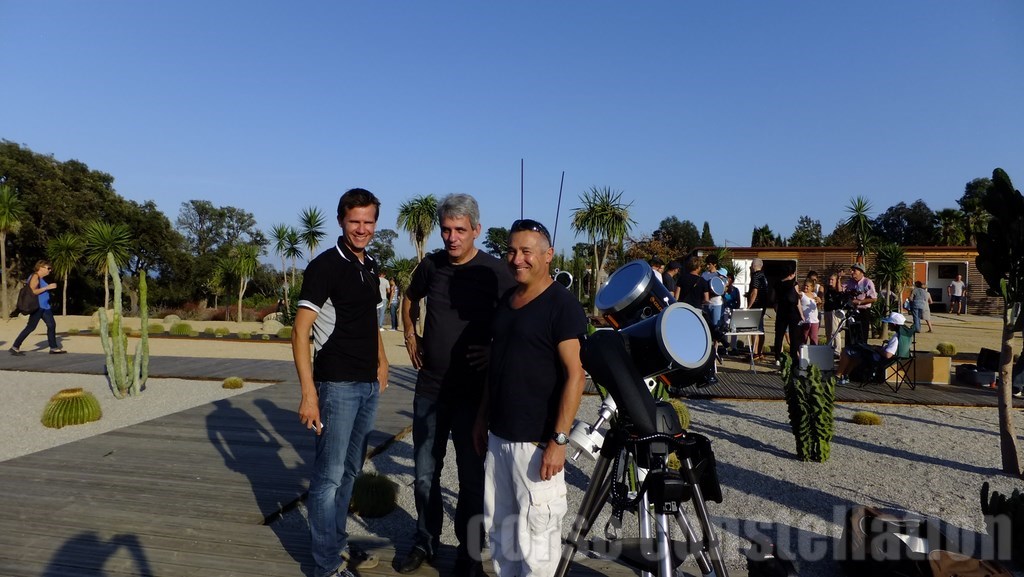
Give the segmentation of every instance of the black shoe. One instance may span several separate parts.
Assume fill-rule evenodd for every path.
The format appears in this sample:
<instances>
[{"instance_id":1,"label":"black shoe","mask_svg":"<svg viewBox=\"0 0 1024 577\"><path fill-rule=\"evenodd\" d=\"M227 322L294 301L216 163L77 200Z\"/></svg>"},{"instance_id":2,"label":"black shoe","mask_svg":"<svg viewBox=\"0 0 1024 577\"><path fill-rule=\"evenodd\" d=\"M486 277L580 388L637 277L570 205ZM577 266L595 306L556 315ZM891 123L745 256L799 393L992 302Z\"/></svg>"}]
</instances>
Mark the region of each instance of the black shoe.
<instances>
[{"instance_id":1,"label":"black shoe","mask_svg":"<svg viewBox=\"0 0 1024 577\"><path fill-rule=\"evenodd\" d=\"M395 567L399 573L405 574L409 574L417 571L422 564L426 561L432 561L433 556L419 546L415 546Z\"/></svg>"},{"instance_id":2,"label":"black shoe","mask_svg":"<svg viewBox=\"0 0 1024 577\"><path fill-rule=\"evenodd\" d=\"M14 348L10 348L9 351L10 354L16 356L24 356L25 352L19 350Z\"/></svg>"}]
</instances>

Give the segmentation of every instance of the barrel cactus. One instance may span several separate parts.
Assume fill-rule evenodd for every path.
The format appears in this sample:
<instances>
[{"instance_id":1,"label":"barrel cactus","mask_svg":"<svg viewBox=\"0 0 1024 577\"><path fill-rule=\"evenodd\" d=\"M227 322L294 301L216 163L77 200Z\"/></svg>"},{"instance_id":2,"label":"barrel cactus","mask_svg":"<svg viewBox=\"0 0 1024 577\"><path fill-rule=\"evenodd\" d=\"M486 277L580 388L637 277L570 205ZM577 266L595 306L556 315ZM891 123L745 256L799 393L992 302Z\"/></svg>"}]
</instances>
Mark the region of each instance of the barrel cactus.
<instances>
[{"instance_id":1,"label":"barrel cactus","mask_svg":"<svg viewBox=\"0 0 1024 577\"><path fill-rule=\"evenodd\" d=\"M243 379L236 376L225 378L222 384L222 388L227 389L239 389L243 387L244 383Z\"/></svg>"},{"instance_id":2,"label":"barrel cactus","mask_svg":"<svg viewBox=\"0 0 1024 577\"><path fill-rule=\"evenodd\" d=\"M373 518L385 516L396 508L397 494L398 485L385 476L372 472L363 472L355 480L352 493L351 509L362 517Z\"/></svg>"},{"instance_id":3,"label":"barrel cactus","mask_svg":"<svg viewBox=\"0 0 1024 577\"><path fill-rule=\"evenodd\" d=\"M68 388L60 391L51 397L44 410L41 421L45 427L59 429L65 426L82 424L99 420L102 416L100 404L93 394L85 391L81 388Z\"/></svg>"}]
</instances>

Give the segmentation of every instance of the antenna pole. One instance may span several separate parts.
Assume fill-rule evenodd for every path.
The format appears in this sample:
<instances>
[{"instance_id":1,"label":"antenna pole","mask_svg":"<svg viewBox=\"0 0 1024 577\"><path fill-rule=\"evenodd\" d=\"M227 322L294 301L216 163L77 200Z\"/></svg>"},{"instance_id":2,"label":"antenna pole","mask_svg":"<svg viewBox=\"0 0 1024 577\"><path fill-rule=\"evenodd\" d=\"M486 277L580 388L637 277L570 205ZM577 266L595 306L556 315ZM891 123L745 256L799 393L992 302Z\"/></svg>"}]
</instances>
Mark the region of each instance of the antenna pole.
<instances>
[{"instance_id":1,"label":"antenna pole","mask_svg":"<svg viewBox=\"0 0 1024 577\"><path fill-rule=\"evenodd\" d=\"M524 160L525 159L521 158L521 204L520 219L524 218Z\"/></svg>"},{"instance_id":2,"label":"antenna pole","mask_svg":"<svg viewBox=\"0 0 1024 577\"><path fill-rule=\"evenodd\" d=\"M564 182L564 176L565 172L563 169L561 176L558 199L556 207L556 218L553 229L552 242L553 247L557 236L558 218L559 218L560 206Z\"/></svg>"}]
</instances>

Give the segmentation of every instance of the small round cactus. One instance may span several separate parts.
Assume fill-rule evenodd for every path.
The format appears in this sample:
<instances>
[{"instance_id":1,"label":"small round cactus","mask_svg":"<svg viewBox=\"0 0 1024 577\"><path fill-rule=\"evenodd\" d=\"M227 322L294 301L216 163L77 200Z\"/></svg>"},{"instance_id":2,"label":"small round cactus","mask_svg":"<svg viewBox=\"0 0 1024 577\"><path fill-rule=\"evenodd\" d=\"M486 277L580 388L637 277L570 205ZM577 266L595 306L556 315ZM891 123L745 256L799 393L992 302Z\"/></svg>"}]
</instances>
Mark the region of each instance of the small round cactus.
<instances>
[{"instance_id":1,"label":"small round cactus","mask_svg":"<svg viewBox=\"0 0 1024 577\"><path fill-rule=\"evenodd\" d=\"M193 330L191 326L187 323L179 322L172 325L170 329L170 334L176 336L189 336Z\"/></svg>"},{"instance_id":2,"label":"small round cactus","mask_svg":"<svg viewBox=\"0 0 1024 577\"><path fill-rule=\"evenodd\" d=\"M955 344L947 342L941 342L936 345L936 350L938 355L943 356L947 356L951 357L956 355L957 351L957 348Z\"/></svg>"},{"instance_id":3,"label":"small round cactus","mask_svg":"<svg viewBox=\"0 0 1024 577\"><path fill-rule=\"evenodd\" d=\"M239 331L237 334L238 339L243 340L248 340L252 338L252 333L248 331Z\"/></svg>"},{"instance_id":4,"label":"small round cactus","mask_svg":"<svg viewBox=\"0 0 1024 577\"><path fill-rule=\"evenodd\" d=\"M286 326L277 331L277 337L283 339L291 339L292 333L292 327Z\"/></svg>"},{"instance_id":5,"label":"small round cactus","mask_svg":"<svg viewBox=\"0 0 1024 577\"><path fill-rule=\"evenodd\" d=\"M861 425L866 425L873 426L882 424L882 417L872 412L866 411L858 411L852 415L851 420L854 423Z\"/></svg>"},{"instance_id":6,"label":"small round cactus","mask_svg":"<svg viewBox=\"0 0 1024 577\"><path fill-rule=\"evenodd\" d=\"M81 388L68 388L60 391L52 396L45 409L40 422L46 427L59 429L65 426L82 424L99 420L103 415L98 401L92 393L86 392Z\"/></svg>"},{"instance_id":7,"label":"small round cactus","mask_svg":"<svg viewBox=\"0 0 1024 577\"><path fill-rule=\"evenodd\" d=\"M230 334L230 330L228 328L224 327L220 327L216 328L214 333L216 337L222 337L227 336Z\"/></svg>"},{"instance_id":8,"label":"small round cactus","mask_svg":"<svg viewBox=\"0 0 1024 577\"><path fill-rule=\"evenodd\" d=\"M239 389L243 387L244 383L243 379L236 376L226 378L223 382L221 386L225 389Z\"/></svg>"},{"instance_id":9,"label":"small round cactus","mask_svg":"<svg viewBox=\"0 0 1024 577\"><path fill-rule=\"evenodd\" d=\"M392 481L385 476L372 472L363 472L354 481L350 508L361 516L367 518L381 517L390 513L396 508L397 494L397 484Z\"/></svg>"}]
</instances>

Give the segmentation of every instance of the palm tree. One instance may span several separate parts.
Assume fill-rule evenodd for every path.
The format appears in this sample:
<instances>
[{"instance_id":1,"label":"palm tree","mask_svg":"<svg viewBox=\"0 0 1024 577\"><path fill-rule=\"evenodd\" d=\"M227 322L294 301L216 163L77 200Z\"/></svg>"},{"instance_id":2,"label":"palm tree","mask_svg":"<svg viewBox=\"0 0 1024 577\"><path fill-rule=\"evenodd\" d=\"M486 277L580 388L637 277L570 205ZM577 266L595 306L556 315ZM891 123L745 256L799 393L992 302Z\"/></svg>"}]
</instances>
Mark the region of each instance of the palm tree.
<instances>
[{"instance_id":1,"label":"palm tree","mask_svg":"<svg viewBox=\"0 0 1024 577\"><path fill-rule=\"evenodd\" d=\"M279 255L282 261L282 265L283 283L282 287L285 306L287 311L289 300L289 295L288 274L286 257L288 250L288 237L292 228L283 224L276 224L271 229L270 233L274 252Z\"/></svg>"},{"instance_id":2,"label":"palm tree","mask_svg":"<svg viewBox=\"0 0 1024 577\"><path fill-rule=\"evenodd\" d=\"M956 209L948 208L940 210L936 213L939 223L939 237L938 242L940 246L963 246L965 242L965 238L963 230L964 217L964 213Z\"/></svg>"},{"instance_id":3,"label":"palm tree","mask_svg":"<svg viewBox=\"0 0 1024 577\"><path fill-rule=\"evenodd\" d=\"M302 242L309 250L309 261L316 255L316 249L326 234L324 230L325 222L325 218L321 210L315 207L308 207L300 213L300 229L299 236Z\"/></svg>"},{"instance_id":4,"label":"palm tree","mask_svg":"<svg viewBox=\"0 0 1024 577\"><path fill-rule=\"evenodd\" d=\"M120 274L120 271L108 271L107 252L111 253L115 262L118 267L127 262L132 239L131 232L125 224L112 224L101 221L93 221L86 226L83 236L85 244L84 254L87 264L95 267L104 277L104 308L109 308L109 281L108 274ZM120 307L122 303L116 303L116 307Z\"/></svg>"},{"instance_id":5,"label":"palm tree","mask_svg":"<svg viewBox=\"0 0 1024 577\"><path fill-rule=\"evenodd\" d=\"M409 233L417 254L417 262L423 260L425 241L432 232L436 224L437 201L434 195L429 195L418 196L400 205L396 224L399 229Z\"/></svg>"},{"instance_id":6,"label":"palm tree","mask_svg":"<svg viewBox=\"0 0 1024 577\"><path fill-rule=\"evenodd\" d=\"M290 288L294 288L296 280L296 262L297 258L301 258L303 255L300 236L297 230L293 228L289 228L288 234L286 238L286 243L285 256L291 259L292 265L292 272Z\"/></svg>"},{"instance_id":7,"label":"palm tree","mask_svg":"<svg viewBox=\"0 0 1024 577\"><path fill-rule=\"evenodd\" d=\"M73 233L67 232L56 237L48 243L47 252L53 268L53 272L62 280L62 316L67 316L67 295L69 274L75 268L82 256L84 248L82 239Z\"/></svg>"},{"instance_id":8,"label":"palm tree","mask_svg":"<svg viewBox=\"0 0 1024 577\"><path fill-rule=\"evenodd\" d=\"M258 261L261 251L259 246L250 244L241 244L233 247L229 254L233 261L231 265L232 272L237 278L239 282L239 289L237 306L238 310L237 321L241 323L242 319L243 298L248 284L253 277L258 267Z\"/></svg>"},{"instance_id":9,"label":"palm tree","mask_svg":"<svg viewBox=\"0 0 1024 577\"><path fill-rule=\"evenodd\" d=\"M20 229L22 222L27 218L28 214L23 203L16 192L9 186L5 184L0 184L0 276L0 293L2 293L2 309L0 313L5 320L7 318L10 310L7 287L8 286L7 277L6 239L8 233L17 233Z\"/></svg>"},{"instance_id":10,"label":"palm tree","mask_svg":"<svg viewBox=\"0 0 1024 577\"><path fill-rule=\"evenodd\" d=\"M869 201L861 195L851 199L851 203L845 210L851 215L847 221L853 233L855 240L857 252L857 262L864 263L867 247L871 241L871 220L869 214L872 207Z\"/></svg>"},{"instance_id":11,"label":"palm tree","mask_svg":"<svg viewBox=\"0 0 1024 577\"><path fill-rule=\"evenodd\" d=\"M777 246L777 235L773 232L768 224L761 227L755 227L752 232L751 247L770 247Z\"/></svg>"},{"instance_id":12,"label":"palm tree","mask_svg":"<svg viewBox=\"0 0 1024 577\"><path fill-rule=\"evenodd\" d=\"M570 226L578 234L585 233L591 246L593 259L592 290L590 294L596 296L599 283L599 272L604 269L610 247L621 243L636 222L630 218L629 209L633 203L624 204L621 199L623 191L615 191L607 187L592 187L580 197L582 206L574 209ZM603 244L603 254L599 254L599 247ZM592 312L597 312L595 307Z\"/></svg>"},{"instance_id":13,"label":"palm tree","mask_svg":"<svg viewBox=\"0 0 1024 577\"><path fill-rule=\"evenodd\" d=\"M911 276L910 264L902 247L892 243L887 243L880 246L877 250L873 270L871 275L878 284L885 287L887 296L882 303L886 314L891 311L892 294L902 295L903 288L908 283ZM888 325L882 323L882 339L887 338ZM899 306L900 298L897 298L897 307Z\"/></svg>"}]
</instances>

